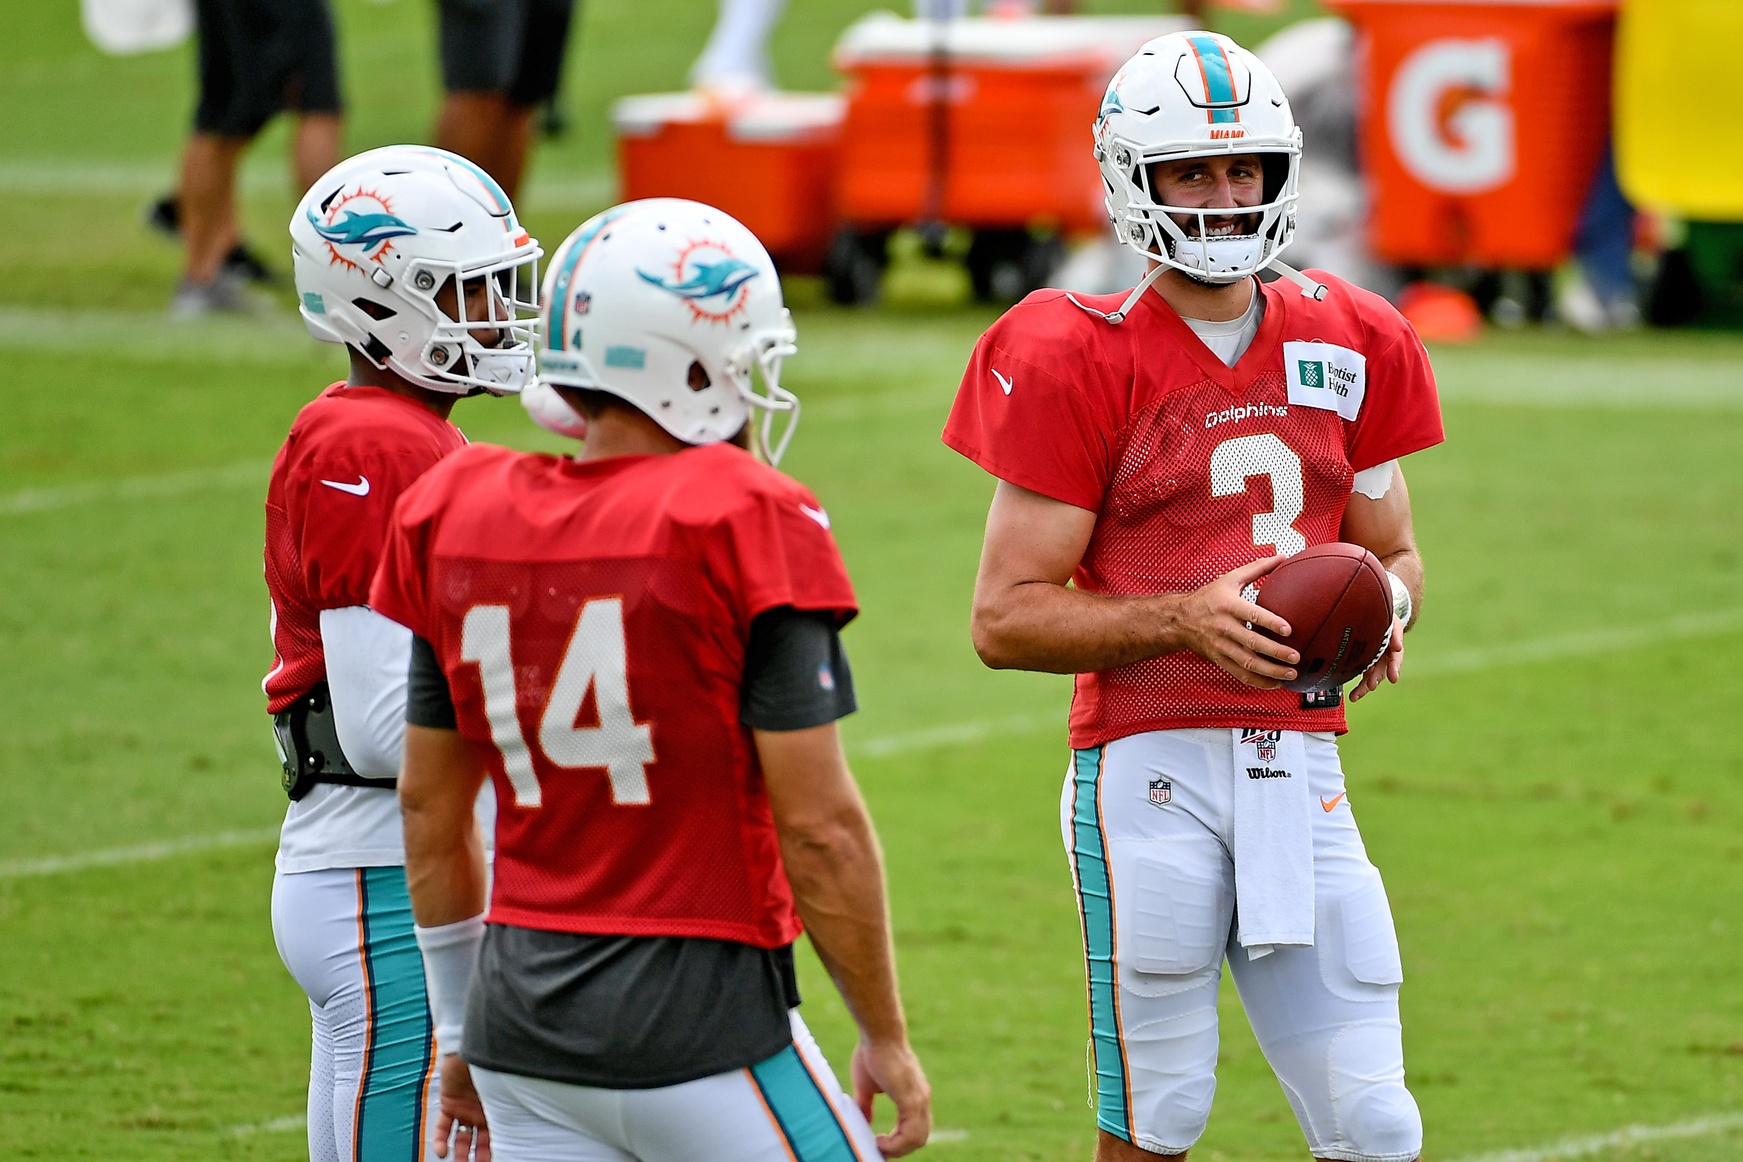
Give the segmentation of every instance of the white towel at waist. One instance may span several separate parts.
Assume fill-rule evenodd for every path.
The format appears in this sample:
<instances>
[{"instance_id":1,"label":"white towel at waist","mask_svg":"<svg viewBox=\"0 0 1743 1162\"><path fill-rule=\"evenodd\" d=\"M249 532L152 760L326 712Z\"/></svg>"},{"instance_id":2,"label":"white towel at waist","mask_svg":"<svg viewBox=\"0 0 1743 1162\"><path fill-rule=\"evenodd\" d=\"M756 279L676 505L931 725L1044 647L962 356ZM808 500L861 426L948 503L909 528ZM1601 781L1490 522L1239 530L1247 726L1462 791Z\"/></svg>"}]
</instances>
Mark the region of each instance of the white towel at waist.
<instances>
[{"instance_id":1,"label":"white towel at waist","mask_svg":"<svg viewBox=\"0 0 1743 1162\"><path fill-rule=\"evenodd\" d=\"M1311 798L1306 771L1304 737L1300 732L1237 728L1228 732L1233 750L1233 844L1238 942L1256 960L1280 946L1310 946L1314 943L1315 909L1311 825Z\"/></svg>"}]
</instances>

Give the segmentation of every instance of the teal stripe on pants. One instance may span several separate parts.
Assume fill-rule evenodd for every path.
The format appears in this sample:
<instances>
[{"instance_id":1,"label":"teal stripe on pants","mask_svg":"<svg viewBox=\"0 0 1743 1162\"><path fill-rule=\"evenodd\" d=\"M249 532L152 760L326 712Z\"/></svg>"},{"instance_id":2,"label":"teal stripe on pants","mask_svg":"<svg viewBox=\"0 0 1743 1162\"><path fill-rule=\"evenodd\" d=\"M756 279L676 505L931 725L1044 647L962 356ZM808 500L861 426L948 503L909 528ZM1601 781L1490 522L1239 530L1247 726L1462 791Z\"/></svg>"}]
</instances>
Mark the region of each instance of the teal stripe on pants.
<instances>
[{"instance_id":1,"label":"teal stripe on pants","mask_svg":"<svg viewBox=\"0 0 1743 1162\"><path fill-rule=\"evenodd\" d=\"M752 1067L750 1073L798 1162L858 1162L839 1117L800 1056L796 1046L789 1046L778 1054Z\"/></svg>"},{"instance_id":2,"label":"teal stripe on pants","mask_svg":"<svg viewBox=\"0 0 1743 1162\"><path fill-rule=\"evenodd\" d=\"M356 1112L353 1162L420 1162L426 1103L432 1073L433 1033L425 989L421 956L417 946L404 871L400 866L358 869L365 980L369 1009L368 1041Z\"/></svg>"},{"instance_id":3,"label":"teal stripe on pants","mask_svg":"<svg viewBox=\"0 0 1743 1162\"><path fill-rule=\"evenodd\" d=\"M1100 817L1099 786L1103 756L1102 748L1075 750L1073 766L1072 850L1085 942L1099 1128L1130 1142L1132 1138L1127 1094L1127 1069L1119 1031L1113 895Z\"/></svg>"}]
</instances>

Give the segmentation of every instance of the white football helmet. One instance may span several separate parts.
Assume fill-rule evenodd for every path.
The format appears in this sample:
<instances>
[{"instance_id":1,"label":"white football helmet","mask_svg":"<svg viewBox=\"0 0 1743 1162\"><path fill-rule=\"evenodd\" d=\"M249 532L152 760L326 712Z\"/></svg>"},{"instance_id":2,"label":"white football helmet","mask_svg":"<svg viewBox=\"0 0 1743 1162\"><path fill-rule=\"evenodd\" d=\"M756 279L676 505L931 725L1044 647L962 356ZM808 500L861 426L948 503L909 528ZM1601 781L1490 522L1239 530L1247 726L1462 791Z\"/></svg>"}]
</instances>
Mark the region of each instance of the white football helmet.
<instances>
[{"instance_id":1,"label":"white football helmet","mask_svg":"<svg viewBox=\"0 0 1743 1162\"><path fill-rule=\"evenodd\" d=\"M1208 32L1181 32L1154 38L1120 68L1107 88L1095 126L1095 154L1104 182L1108 214L1121 241L1145 258L1209 283L1228 284L1252 275L1273 262L1294 237L1302 139L1284 92L1266 65L1229 38ZM1204 219L1228 215L1230 209L1167 206L1154 199L1149 168L1159 162L1203 156L1258 153L1265 169L1263 202L1246 215L1251 231L1211 238ZM1183 228L1175 217L1190 221L1196 216L1196 228Z\"/></svg>"},{"instance_id":2,"label":"white football helmet","mask_svg":"<svg viewBox=\"0 0 1743 1162\"><path fill-rule=\"evenodd\" d=\"M514 394L530 380L533 372L533 336L537 323L540 247L521 225L502 188L473 162L433 147L402 145L368 151L338 164L305 193L290 222L295 280L303 319L314 338L356 348L370 361L424 387L442 392ZM468 317L466 287L488 278L489 290L474 317ZM496 346L486 347L471 331L496 329L501 335ZM451 294L454 317L437 304Z\"/></svg>"},{"instance_id":3,"label":"white football helmet","mask_svg":"<svg viewBox=\"0 0 1743 1162\"><path fill-rule=\"evenodd\" d=\"M600 390L620 397L657 421L669 434L689 444L709 444L733 438L758 411L755 437L768 463L777 464L795 429L800 404L778 381L782 360L796 351L796 335L771 258L753 233L729 215L703 203L673 198L653 198L621 204L581 224L555 252L547 270L539 358L539 380L550 385ZM776 413L789 416L778 441L772 438Z\"/></svg>"}]
</instances>

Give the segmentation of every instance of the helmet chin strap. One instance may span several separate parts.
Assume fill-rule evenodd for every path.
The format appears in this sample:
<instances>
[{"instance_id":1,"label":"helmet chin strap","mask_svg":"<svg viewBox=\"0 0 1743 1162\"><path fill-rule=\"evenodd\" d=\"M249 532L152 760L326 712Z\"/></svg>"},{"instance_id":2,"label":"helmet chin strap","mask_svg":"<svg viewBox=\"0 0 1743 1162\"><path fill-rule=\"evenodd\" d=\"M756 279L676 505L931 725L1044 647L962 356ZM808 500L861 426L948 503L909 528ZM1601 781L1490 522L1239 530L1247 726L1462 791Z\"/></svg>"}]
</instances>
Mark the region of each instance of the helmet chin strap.
<instances>
[{"instance_id":1,"label":"helmet chin strap","mask_svg":"<svg viewBox=\"0 0 1743 1162\"><path fill-rule=\"evenodd\" d=\"M1111 325L1120 325L1141 297L1170 267L1157 263L1133 289L1119 309L1113 312L1104 312L1083 303L1072 294L1068 292L1066 297L1075 305L1086 312L1102 318Z\"/></svg>"},{"instance_id":2,"label":"helmet chin strap","mask_svg":"<svg viewBox=\"0 0 1743 1162\"><path fill-rule=\"evenodd\" d=\"M1111 325L1118 325L1123 322L1145 291L1153 285L1169 267L1158 264L1133 289L1119 309L1113 312L1104 312L1083 303L1068 291L1066 296L1073 304L1086 312L1102 318ZM1303 296L1316 301L1323 301L1328 292L1328 287L1274 258L1268 265L1284 278L1298 286Z\"/></svg>"},{"instance_id":3,"label":"helmet chin strap","mask_svg":"<svg viewBox=\"0 0 1743 1162\"><path fill-rule=\"evenodd\" d=\"M1310 278L1300 271L1274 258L1268 265L1277 271L1279 275L1298 286L1303 296L1316 301L1323 301L1328 292L1327 286Z\"/></svg>"}]
</instances>

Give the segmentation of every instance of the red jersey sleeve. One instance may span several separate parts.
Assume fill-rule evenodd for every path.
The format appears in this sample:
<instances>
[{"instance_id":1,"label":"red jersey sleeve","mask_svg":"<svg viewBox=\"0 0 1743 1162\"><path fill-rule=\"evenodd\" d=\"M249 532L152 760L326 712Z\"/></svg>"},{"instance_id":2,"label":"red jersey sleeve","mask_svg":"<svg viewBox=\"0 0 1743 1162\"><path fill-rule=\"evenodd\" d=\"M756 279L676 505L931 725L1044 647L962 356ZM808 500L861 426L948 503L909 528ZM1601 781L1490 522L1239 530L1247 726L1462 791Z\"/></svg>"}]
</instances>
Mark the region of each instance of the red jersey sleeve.
<instances>
[{"instance_id":1,"label":"red jersey sleeve","mask_svg":"<svg viewBox=\"0 0 1743 1162\"><path fill-rule=\"evenodd\" d=\"M828 513L809 490L783 477L777 486L755 490L748 503L737 505L725 520L724 535L713 536L716 571L727 579L738 600L745 625L760 613L782 606L833 613L839 628L857 615L857 602L841 555L831 533Z\"/></svg>"},{"instance_id":2,"label":"red jersey sleeve","mask_svg":"<svg viewBox=\"0 0 1743 1162\"><path fill-rule=\"evenodd\" d=\"M428 552L435 519L442 506L442 473L431 471L405 490L391 513L379 561L366 598L370 608L421 637L432 639L430 611L427 602Z\"/></svg>"},{"instance_id":3,"label":"red jersey sleeve","mask_svg":"<svg viewBox=\"0 0 1743 1162\"><path fill-rule=\"evenodd\" d=\"M942 436L944 443L1000 479L1089 511L1099 511L1117 462L1117 437L1125 424L1120 402L1129 399L1130 382L1105 355L1106 339L1091 328L1107 326L1074 305L1061 291L1037 292L1009 311L982 336L970 359Z\"/></svg>"},{"instance_id":4,"label":"red jersey sleeve","mask_svg":"<svg viewBox=\"0 0 1743 1162\"><path fill-rule=\"evenodd\" d=\"M291 527L299 533L298 555L309 600L320 610L367 604L370 588L395 500L441 458L433 447L369 448L342 445L318 451L307 461L304 487L292 496Z\"/></svg>"},{"instance_id":5,"label":"red jersey sleeve","mask_svg":"<svg viewBox=\"0 0 1743 1162\"><path fill-rule=\"evenodd\" d=\"M1362 410L1347 432L1346 456L1353 471L1360 471L1441 443L1445 438L1434 375L1427 353L1414 330L1393 307L1376 297L1373 309L1373 342L1366 363L1367 387Z\"/></svg>"}]
</instances>

